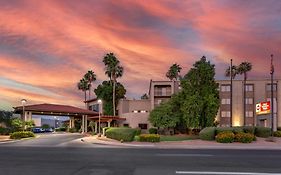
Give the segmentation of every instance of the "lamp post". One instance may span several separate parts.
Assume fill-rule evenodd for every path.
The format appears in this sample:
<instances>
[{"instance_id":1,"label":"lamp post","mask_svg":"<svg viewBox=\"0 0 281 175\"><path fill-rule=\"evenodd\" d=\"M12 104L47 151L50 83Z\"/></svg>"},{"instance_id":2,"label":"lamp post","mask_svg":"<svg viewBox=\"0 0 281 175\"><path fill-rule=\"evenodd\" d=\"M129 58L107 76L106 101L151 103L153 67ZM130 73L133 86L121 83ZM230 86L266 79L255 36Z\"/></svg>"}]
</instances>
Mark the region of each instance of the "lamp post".
<instances>
[{"instance_id":1,"label":"lamp post","mask_svg":"<svg viewBox=\"0 0 281 175\"><path fill-rule=\"evenodd\" d=\"M233 61L231 58L230 73L230 80L231 84L230 89L230 127L232 127L232 118L233 120L232 115L233 111L232 108L232 104L233 92L232 94L233 86L233 68L232 70L233 65Z\"/></svg>"},{"instance_id":2,"label":"lamp post","mask_svg":"<svg viewBox=\"0 0 281 175\"><path fill-rule=\"evenodd\" d=\"M99 138L101 136L100 127L101 129L100 124L101 115L102 105L102 100L100 99L98 100L99 108L99 136L98 134Z\"/></svg>"},{"instance_id":3,"label":"lamp post","mask_svg":"<svg viewBox=\"0 0 281 175\"><path fill-rule=\"evenodd\" d=\"M274 105L273 90L273 76L274 72L273 59L273 54L271 54L271 67L270 71L271 77L271 123L272 135L273 137L274 127Z\"/></svg>"},{"instance_id":4,"label":"lamp post","mask_svg":"<svg viewBox=\"0 0 281 175\"><path fill-rule=\"evenodd\" d=\"M24 127L25 130L26 128L25 124L26 120L25 109L25 105L27 101L26 99L21 99L22 107L23 112L22 110L23 114L23 116L21 117L23 117L22 120L23 118L24 123L23 121L24 125L23 127Z\"/></svg>"}]
</instances>

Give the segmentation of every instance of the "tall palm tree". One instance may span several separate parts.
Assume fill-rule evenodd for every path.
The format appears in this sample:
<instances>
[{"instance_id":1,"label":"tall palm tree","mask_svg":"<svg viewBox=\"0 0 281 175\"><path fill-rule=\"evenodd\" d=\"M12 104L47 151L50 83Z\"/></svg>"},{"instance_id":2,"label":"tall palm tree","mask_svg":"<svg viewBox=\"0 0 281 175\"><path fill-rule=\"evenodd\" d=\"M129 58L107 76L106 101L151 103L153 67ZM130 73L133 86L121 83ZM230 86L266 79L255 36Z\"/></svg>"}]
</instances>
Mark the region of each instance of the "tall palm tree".
<instances>
[{"instance_id":1,"label":"tall palm tree","mask_svg":"<svg viewBox=\"0 0 281 175\"><path fill-rule=\"evenodd\" d=\"M233 91L232 84L232 80L235 79L236 76L238 72L237 71L237 66L233 65L232 64L232 58L231 60L231 66L230 66L226 69L225 74L226 77L230 77L231 79L231 83L230 92L231 90L230 94L231 92L230 97L230 110L231 108L230 115L230 127L232 127L232 112L233 114L232 110L233 112L232 107L232 97Z\"/></svg>"},{"instance_id":2,"label":"tall palm tree","mask_svg":"<svg viewBox=\"0 0 281 175\"><path fill-rule=\"evenodd\" d=\"M178 80L179 76L179 74L181 70L182 69L180 65L175 63L176 64L174 64L171 66L166 74L166 77L170 79L171 80Z\"/></svg>"},{"instance_id":3,"label":"tall palm tree","mask_svg":"<svg viewBox=\"0 0 281 175\"><path fill-rule=\"evenodd\" d=\"M89 84L85 78L83 78L78 82L77 86L78 90L80 90L84 92L85 96L85 102L87 100L86 91L89 90Z\"/></svg>"},{"instance_id":4,"label":"tall palm tree","mask_svg":"<svg viewBox=\"0 0 281 175\"><path fill-rule=\"evenodd\" d=\"M242 62L238 67L238 74L243 75L244 75L243 87L243 91L244 107L244 127L246 124L246 101L245 103L246 95L246 87L245 89L247 78L247 73L252 70L252 64L248 62Z\"/></svg>"},{"instance_id":5,"label":"tall palm tree","mask_svg":"<svg viewBox=\"0 0 281 175\"><path fill-rule=\"evenodd\" d=\"M90 70L84 75L84 79L88 82L89 88L89 100L91 97L91 93L92 81L93 83L96 79L96 74L91 70Z\"/></svg>"},{"instance_id":6,"label":"tall palm tree","mask_svg":"<svg viewBox=\"0 0 281 175\"><path fill-rule=\"evenodd\" d=\"M113 114L115 117L116 113L116 107L115 98L117 78L122 77L124 69L123 68L120 64L120 62L113 53L107 53L103 59L103 61L105 65L105 74L109 77L111 82L113 82Z\"/></svg>"}]
</instances>

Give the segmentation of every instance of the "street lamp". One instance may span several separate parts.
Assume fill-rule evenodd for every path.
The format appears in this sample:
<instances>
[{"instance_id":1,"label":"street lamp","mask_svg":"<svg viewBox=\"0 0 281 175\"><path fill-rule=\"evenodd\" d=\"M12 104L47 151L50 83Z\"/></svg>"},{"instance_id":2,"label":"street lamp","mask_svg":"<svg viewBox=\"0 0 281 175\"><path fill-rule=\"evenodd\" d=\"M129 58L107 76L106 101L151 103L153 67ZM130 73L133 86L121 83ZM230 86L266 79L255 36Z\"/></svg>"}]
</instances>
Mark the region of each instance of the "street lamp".
<instances>
[{"instance_id":1,"label":"street lamp","mask_svg":"<svg viewBox=\"0 0 281 175\"><path fill-rule=\"evenodd\" d=\"M98 100L99 108L99 138L101 136L100 127L101 111L102 109L102 100L100 99Z\"/></svg>"},{"instance_id":2,"label":"street lamp","mask_svg":"<svg viewBox=\"0 0 281 175\"><path fill-rule=\"evenodd\" d=\"M274 127L274 105L273 90L273 84L274 86L273 81L274 72L273 59L273 54L271 54L271 67L270 71L271 79L271 132L273 133L271 133L273 137Z\"/></svg>"},{"instance_id":3,"label":"street lamp","mask_svg":"<svg viewBox=\"0 0 281 175\"><path fill-rule=\"evenodd\" d=\"M22 107L23 112L22 110L23 113L22 118L23 116L23 121L25 122L26 121L25 110L25 105L27 102L27 100L25 99L21 99ZM25 126L24 124L24 128L25 130Z\"/></svg>"}]
</instances>

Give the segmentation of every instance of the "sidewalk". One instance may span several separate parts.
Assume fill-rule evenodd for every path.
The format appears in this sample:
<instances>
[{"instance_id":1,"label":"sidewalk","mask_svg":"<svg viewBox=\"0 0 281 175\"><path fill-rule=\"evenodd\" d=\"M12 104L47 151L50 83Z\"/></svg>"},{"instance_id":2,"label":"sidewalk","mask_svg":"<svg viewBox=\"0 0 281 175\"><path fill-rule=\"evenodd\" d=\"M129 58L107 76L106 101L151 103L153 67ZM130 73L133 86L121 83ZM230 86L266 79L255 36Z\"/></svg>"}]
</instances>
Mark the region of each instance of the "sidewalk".
<instances>
[{"instance_id":1,"label":"sidewalk","mask_svg":"<svg viewBox=\"0 0 281 175\"><path fill-rule=\"evenodd\" d=\"M275 142L269 142L264 138L257 138L257 141L250 143L218 143L215 141L205 141L197 139L197 140L175 141L169 141L156 143L138 142L126 142L122 143L118 141L104 137L90 136L89 137L85 137L82 139L86 142L94 144L113 146L131 148L149 148L170 149L233 149L266 150L281 150L281 138L275 138Z\"/></svg>"},{"instance_id":2,"label":"sidewalk","mask_svg":"<svg viewBox=\"0 0 281 175\"><path fill-rule=\"evenodd\" d=\"M11 141L13 139L10 139L10 136L8 136L0 135L0 143L3 142Z\"/></svg>"}]
</instances>

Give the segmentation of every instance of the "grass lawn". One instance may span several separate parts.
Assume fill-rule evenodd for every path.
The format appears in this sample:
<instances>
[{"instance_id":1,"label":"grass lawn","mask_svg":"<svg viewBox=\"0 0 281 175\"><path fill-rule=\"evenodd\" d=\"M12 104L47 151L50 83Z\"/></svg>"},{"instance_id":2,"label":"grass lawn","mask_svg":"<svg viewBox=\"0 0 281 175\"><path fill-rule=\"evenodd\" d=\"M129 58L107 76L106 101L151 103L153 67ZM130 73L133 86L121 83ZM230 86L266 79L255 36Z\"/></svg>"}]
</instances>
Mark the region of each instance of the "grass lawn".
<instances>
[{"instance_id":1,"label":"grass lawn","mask_svg":"<svg viewBox=\"0 0 281 175\"><path fill-rule=\"evenodd\" d=\"M171 135L164 136L166 135L161 135L160 137L160 141L179 141L190 140L199 139L199 136L193 135L175 135L169 136Z\"/></svg>"}]
</instances>

